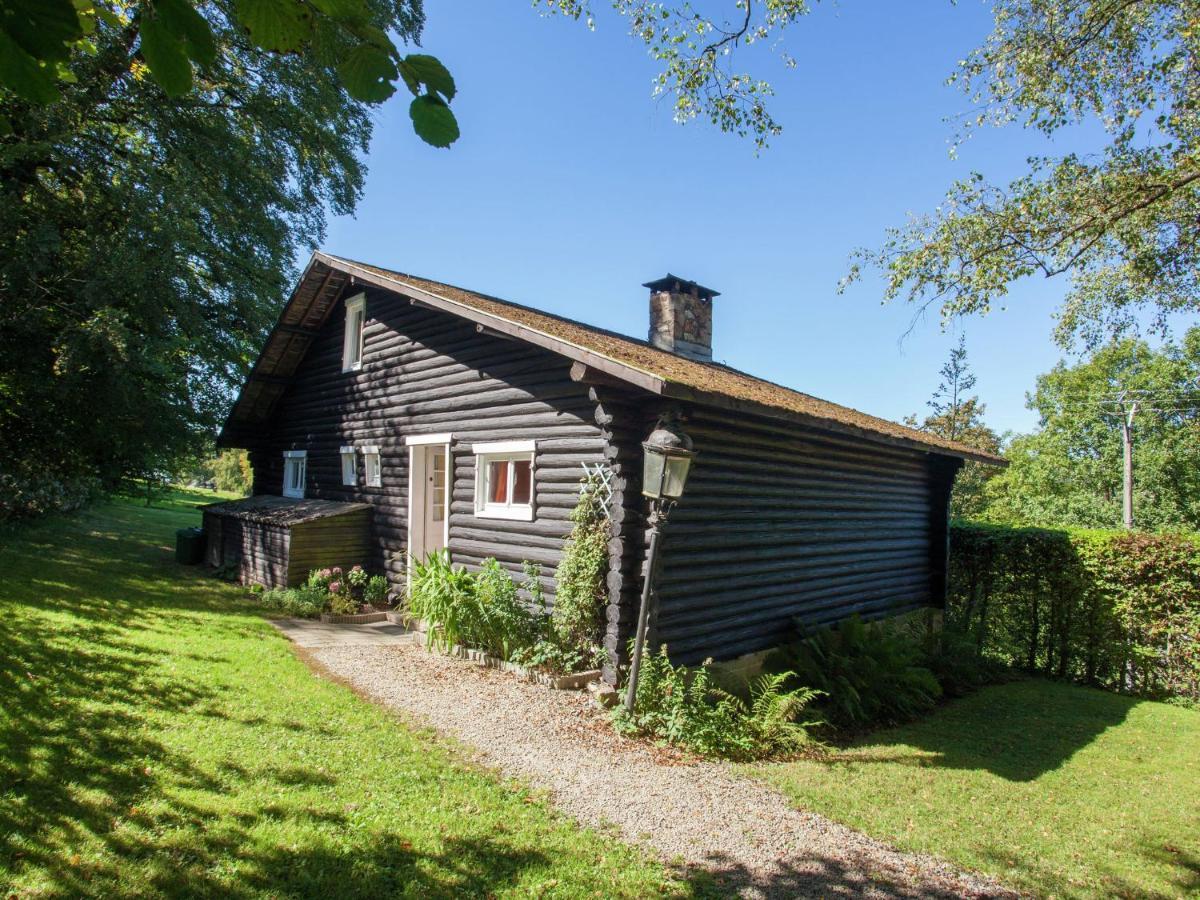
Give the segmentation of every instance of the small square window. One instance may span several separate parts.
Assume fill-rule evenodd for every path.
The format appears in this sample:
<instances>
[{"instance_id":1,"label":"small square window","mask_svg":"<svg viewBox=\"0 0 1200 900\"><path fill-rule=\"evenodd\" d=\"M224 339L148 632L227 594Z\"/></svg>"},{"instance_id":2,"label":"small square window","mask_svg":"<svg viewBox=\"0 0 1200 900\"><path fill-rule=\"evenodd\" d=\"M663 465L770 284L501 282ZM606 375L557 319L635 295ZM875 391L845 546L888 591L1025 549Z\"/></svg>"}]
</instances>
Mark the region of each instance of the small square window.
<instances>
[{"instance_id":1,"label":"small square window","mask_svg":"<svg viewBox=\"0 0 1200 900\"><path fill-rule=\"evenodd\" d=\"M513 441L476 444L473 449L477 459L475 515L479 517L533 520L533 477L535 446L533 441Z\"/></svg>"},{"instance_id":2,"label":"small square window","mask_svg":"<svg viewBox=\"0 0 1200 900\"><path fill-rule=\"evenodd\" d=\"M363 447L365 479L365 484L370 487L380 487L382 483L381 458L379 448L374 446Z\"/></svg>"},{"instance_id":3,"label":"small square window","mask_svg":"<svg viewBox=\"0 0 1200 900\"><path fill-rule=\"evenodd\" d=\"M363 335L365 323L365 294L360 294L355 297L347 300L345 306L346 310L342 370L346 372L359 370L362 365L363 341Z\"/></svg>"},{"instance_id":4,"label":"small square window","mask_svg":"<svg viewBox=\"0 0 1200 900\"><path fill-rule=\"evenodd\" d=\"M356 449L352 446L344 446L340 448L342 480L343 486L353 486L357 484L357 466Z\"/></svg>"},{"instance_id":5,"label":"small square window","mask_svg":"<svg viewBox=\"0 0 1200 900\"><path fill-rule=\"evenodd\" d=\"M306 471L306 451L286 451L283 453L284 459L283 484L282 494L286 497L300 499L305 496Z\"/></svg>"}]
</instances>

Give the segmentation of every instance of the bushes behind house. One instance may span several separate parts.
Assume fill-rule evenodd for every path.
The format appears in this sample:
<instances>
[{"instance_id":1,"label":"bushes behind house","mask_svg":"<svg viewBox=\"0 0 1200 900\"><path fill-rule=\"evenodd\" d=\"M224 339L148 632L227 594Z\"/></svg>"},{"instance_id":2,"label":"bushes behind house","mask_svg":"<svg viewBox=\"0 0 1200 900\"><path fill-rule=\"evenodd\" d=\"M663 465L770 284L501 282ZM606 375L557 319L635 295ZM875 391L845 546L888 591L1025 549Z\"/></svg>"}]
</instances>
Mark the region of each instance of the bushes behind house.
<instances>
[{"instance_id":1,"label":"bushes behind house","mask_svg":"<svg viewBox=\"0 0 1200 900\"><path fill-rule=\"evenodd\" d=\"M764 664L766 672L787 673L786 686L816 689L821 697L816 708L831 726L856 729L905 721L932 709L942 696L961 696L994 679L998 674L968 641L952 629L926 628L918 621L865 622L855 615L833 627L810 631L797 621L798 637L770 654Z\"/></svg>"},{"instance_id":2,"label":"bushes behind house","mask_svg":"<svg viewBox=\"0 0 1200 900\"><path fill-rule=\"evenodd\" d=\"M88 476L57 472L44 466L13 459L0 461L0 524L54 512L71 512L98 498L102 493L99 479Z\"/></svg>"},{"instance_id":3,"label":"bushes behind house","mask_svg":"<svg viewBox=\"0 0 1200 900\"><path fill-rule=\"evenodd\" d=\"M1028 670L1142 696L1200 703L1200 541L1188 535L1055 530L956 523L951 531L951 565L946 620L990 658Z\"/></svg>"}]
</instances>

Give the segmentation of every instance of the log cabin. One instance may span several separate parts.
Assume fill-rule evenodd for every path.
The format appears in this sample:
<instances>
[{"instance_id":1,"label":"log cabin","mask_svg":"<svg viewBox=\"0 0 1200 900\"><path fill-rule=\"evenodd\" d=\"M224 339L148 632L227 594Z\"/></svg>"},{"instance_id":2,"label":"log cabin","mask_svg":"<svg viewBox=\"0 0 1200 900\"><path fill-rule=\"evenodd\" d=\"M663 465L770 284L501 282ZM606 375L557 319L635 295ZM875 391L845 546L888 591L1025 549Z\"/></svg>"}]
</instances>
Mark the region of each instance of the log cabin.
<instances>
[{"instance_id":1,"label":"log cabin","mask_svg":"<svg viewBox=\"0 0 1200 900\"><path fill-rule=\"evenodd\" d=\"M712 308L717 292L671 274L649 283L649 339L635 339L472 291L318 252L309 261L239 394L218 443L249 450L255 496L326 502L332 516L370 506L362 521L368 552L361 564L386 573L394 593L402 595L409 560L441 549L472 571L491 556L516 574L526 560L541 566L548 599L585 468L604 467L612 490L606 643L610 682L624 657L637 612L646 552L646 507L640 492L642 442L664 414L679 417L698 451L685 493L672 515L662 548L651 637L679 662L732 659L768 649L786 638L795 619L816 627L852 615L878 619L941 603L945 592L949 496L963 460L1003 465L998 457L745 374L712 360ZM297 576L287 560L265 555L263 565L243 567L243 577L272 584ZM253 499L212 509L214 517L239 517L244 535L256 520ZM272 500L273 528L286 519Z\"/></svg>"}]
</instances>

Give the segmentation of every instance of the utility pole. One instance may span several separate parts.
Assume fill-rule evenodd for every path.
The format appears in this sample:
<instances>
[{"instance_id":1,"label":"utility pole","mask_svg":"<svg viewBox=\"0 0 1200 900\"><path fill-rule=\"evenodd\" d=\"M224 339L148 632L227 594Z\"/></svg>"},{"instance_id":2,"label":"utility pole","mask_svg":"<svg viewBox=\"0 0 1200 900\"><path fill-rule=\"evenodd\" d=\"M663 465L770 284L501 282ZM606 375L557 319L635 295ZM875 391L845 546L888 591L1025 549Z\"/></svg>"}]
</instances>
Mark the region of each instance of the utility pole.
<instances>
[{"instance_id":1,"label":"utility pole","mask_svg":"<svg viewBox=\"0 0 1200 900\"><path fill-rule=\"evenodd\" d=\"M1118 399L1123 447L1123 525L1125 529L1132 530L1134 525L1133 514L1133 422L1139 406L1139 401L1135 399L1130 400L1128 391L1122 391Z\"/></svg>"}]
</instances>

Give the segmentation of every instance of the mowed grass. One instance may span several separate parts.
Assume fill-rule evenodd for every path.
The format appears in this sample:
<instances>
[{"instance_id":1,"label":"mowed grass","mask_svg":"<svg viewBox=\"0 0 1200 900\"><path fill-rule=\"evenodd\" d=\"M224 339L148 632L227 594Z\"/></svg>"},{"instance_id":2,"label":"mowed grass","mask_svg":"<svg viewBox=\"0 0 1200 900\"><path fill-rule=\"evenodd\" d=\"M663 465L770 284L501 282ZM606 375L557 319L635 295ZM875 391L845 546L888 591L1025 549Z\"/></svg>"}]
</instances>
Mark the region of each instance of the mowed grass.
<instances>
[{"instance_id":1,"label":"mowed grass","mask_svg":"<svg viewBox=\"0 0 1200 900\"><path fill-rule=\"evenodd\" d=\"M907 849L934 854L995 876L1033 894L1058 897L1143 896L1183 897L1200 895L1200 712L1038 679L996 685L948 705L921 721L881 732L827 759L764 765L750 770L783 790L801 808L817 812Z\"/></svg>"},{"instance_id":2,"label":"mowed grass","mask_svg":"<svg viewBox=\"0 0 1200 900\"><path fill-rule=\"evenodd\" d=\"M472 766L452 745L409 727L331 681L314 676L237 588L173 563L174 529L200 520L193 507L210 495L177 493L157 509L121 501L70 517L7 530L0 541L0 897L198 895L237 897L520 896L524 897L657 896L691 892L639 852L555 815L541 800Z\"/></svg>"}]
</instances>

